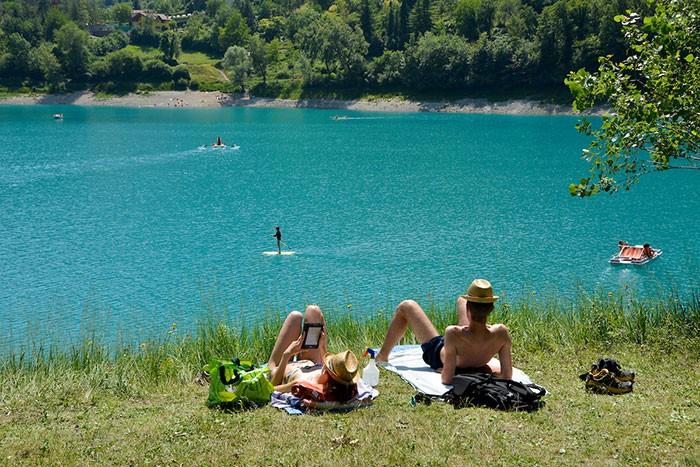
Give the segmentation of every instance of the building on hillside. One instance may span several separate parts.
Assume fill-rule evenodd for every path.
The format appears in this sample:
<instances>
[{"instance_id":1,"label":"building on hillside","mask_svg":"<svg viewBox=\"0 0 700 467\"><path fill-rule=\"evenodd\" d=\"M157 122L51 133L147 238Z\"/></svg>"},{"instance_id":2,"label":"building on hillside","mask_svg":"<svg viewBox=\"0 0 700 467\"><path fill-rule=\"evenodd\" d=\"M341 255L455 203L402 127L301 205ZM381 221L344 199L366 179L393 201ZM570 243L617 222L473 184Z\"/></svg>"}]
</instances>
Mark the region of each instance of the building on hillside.
<instances>
[{"instance_id":1,"label":"building on hillside","mask_svg":"<svg viewBox=\"0 0 700 467\"><path fill-rule=\"evenodd\" d=\"M142 19L148 17L157 20L161 24L165 24L171 22L171 16L161 13L154 12L149 10L133 10L131 18L131 22L134 23L138 22Z\"/></svg>"},{"instance_id":2,"label":"building on hillside","mask_svg":"<svg viewBox=\"0 0 700 467\"><path fill-rule=\"evenodd\" d=\"M181 27L185 25L187 21L192 15L191 13L182 13L180 14L176 14L171 16L171 20L175 23L176 27Z\"/></svg>"}]
</instances>

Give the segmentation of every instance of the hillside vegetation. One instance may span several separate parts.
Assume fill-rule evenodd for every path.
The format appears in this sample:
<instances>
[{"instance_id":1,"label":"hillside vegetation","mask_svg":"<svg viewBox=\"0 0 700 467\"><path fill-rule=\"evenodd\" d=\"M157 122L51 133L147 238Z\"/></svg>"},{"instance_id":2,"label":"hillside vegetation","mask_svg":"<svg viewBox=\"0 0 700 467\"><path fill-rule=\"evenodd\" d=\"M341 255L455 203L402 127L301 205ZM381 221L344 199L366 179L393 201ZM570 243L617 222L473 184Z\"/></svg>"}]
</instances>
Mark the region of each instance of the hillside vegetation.
<instances>
[{"instance_id":1,"label":"hillside vegetation","mask_svg":"<svg viewBox=\"0 0 700 467\"><path fill-rule=\"evenodd\" d=\"M136 0L126 3L113 3L109 0L63 0L56 2L33 0L7 0L0 2L0 83L8 90L62 91L88 88L109 93L157 89L195 89L251 92L257 95L296 97L350 96L399 94L419 96L547 96L566 95L562 82L568 71L581 68L596 69L599 55L625 56L624 43L620 27L613 17L630 8L643 13L651 7L643 0L291 0Z\"/></svg>"}]
</instances>

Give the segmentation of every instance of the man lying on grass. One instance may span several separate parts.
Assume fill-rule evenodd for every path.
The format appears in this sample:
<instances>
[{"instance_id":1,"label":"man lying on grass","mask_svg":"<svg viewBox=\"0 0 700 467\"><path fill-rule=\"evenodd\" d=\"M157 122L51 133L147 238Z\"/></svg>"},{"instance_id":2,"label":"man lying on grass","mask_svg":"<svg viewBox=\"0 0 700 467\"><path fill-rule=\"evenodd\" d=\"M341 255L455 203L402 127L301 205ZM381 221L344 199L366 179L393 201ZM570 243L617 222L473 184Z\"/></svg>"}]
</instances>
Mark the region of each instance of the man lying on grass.
<instances>
[{"instance_id":1,"label":"man lying on grass","mask_svg":"<svg viewBox=\"0 0 700 467\"><path fill-rule=\"evenodd\" d=\"M377 356L377 361L387 361L391 350L403 336L408 326L420 342L423 353L423 359L431 368L442 373L442 384L451 384L455 373L472 372L483 372L492 373L500 378L511 379L512 373L511 340L508 330L503 324L486 325L487 317L493 309L498 296L494 296L490 282L484 279L475 279L469 287L466 294L459 297L456 303L458 324L446 327L444 338L440 335L420 306L414 300L405 300L399 304L392 319L384 342ZM499 360L491 358L498 353Z\"/></svg>"}]
</instances>

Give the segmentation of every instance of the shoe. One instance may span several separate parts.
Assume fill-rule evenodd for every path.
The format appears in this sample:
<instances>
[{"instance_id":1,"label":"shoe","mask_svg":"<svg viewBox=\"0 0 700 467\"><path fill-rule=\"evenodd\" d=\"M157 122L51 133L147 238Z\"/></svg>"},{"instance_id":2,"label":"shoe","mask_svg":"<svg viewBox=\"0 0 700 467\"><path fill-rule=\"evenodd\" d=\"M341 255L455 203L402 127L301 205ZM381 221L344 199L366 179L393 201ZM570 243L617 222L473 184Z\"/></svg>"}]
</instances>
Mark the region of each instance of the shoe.
<instances>
[{"instance_id":1,"label":"shoe","mask_svg":"<svg viewBox=\"0 0 700 467\"><path fill-rule=\"evenodd\" d=\"M585 385L586 389L599 394L623 394L632 392L633 388L633 382L629 381L621 381L614 376L608 369L604 368L596 372L592 371L586 374Z\"/></svg>"},{"instance_id":2,"label":"shoe","mask_svg":"<svg viewBox=\"0 0 700 467\"><path fill-rule=\"evenodd\" d=\"M629 381L634 383L635 377L635 371L627 371L623 370L617 361L613 359L605 358L600 360L592 365L591 372L596 372L602 369L606 369L613 374L614 377L623 382Z\"/></svg>"}]
</instances>

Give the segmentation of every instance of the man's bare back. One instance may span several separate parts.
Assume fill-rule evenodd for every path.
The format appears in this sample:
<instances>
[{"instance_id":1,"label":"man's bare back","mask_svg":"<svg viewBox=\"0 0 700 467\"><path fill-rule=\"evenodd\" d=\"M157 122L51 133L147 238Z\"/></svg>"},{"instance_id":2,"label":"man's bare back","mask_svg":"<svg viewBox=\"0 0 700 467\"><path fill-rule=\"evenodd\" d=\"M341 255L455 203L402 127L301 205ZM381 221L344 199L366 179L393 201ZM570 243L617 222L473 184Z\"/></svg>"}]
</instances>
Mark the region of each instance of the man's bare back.
<instances>
[{"instance_id":1,"label":"man's bare back","mask_svg":"<svg viewBox=\"0 0 700 467\"><path fill-rule=\"evenodd\" d=\"M503 324L485 325L478 323L474 323L470 325L458 326L450 326L446 329L444 345L440 352L444 376L450 375L449 379L461 370L477 370L484 371L483 367L487 366L491 372L505 378L510 378L512 374L512 365L510 352L511 346L511 339L507 328ZM497 354L499 355L499 360L491 358Z\"/></svg>"},{"instance_id":2,"label":"man's bare back","mask_svg":"<svg viewBox=\"0 0 700 467\"><path fill-rule=\"evenodd\" d=\"M491 371L499 377L510 379L512 374L511 339L507 328L503 324L486 325L486 319L498 297L493 295L491 284L484 279L477 279L471 284L467 294L457 299L456 307L458 324L446 328L444 337L440 335L423 310L414 300L404 300L397 308L387 333L384 343L377 356L377 361L387 361L392 348L397 344L409 326L420 343L423 350L423 359L431 368L442 372L442 382L449 385L458 370L475 370L486 371L483 367L487 365ZM499 360L491 358L498 353Z\"/></svg>"}]
</instances>

